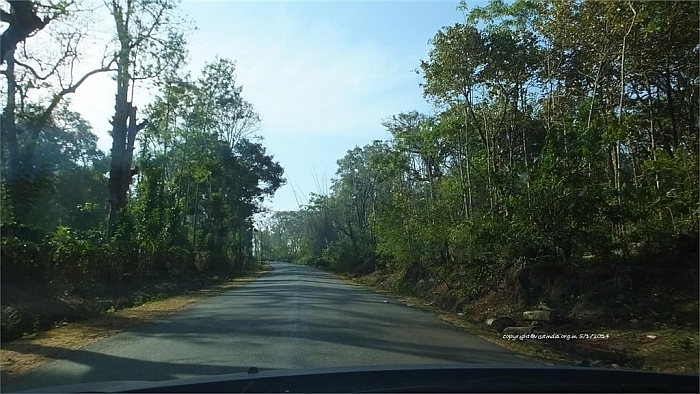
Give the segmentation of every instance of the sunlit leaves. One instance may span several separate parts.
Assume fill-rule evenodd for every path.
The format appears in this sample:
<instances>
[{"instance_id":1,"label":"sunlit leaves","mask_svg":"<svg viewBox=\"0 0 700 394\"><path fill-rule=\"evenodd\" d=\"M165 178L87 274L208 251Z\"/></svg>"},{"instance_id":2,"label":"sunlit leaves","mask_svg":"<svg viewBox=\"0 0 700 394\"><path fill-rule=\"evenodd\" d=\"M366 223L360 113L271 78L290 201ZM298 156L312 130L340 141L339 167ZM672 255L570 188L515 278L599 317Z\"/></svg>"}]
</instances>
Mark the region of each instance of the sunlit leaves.
<instances>
[{"instance_id":1,"label":"sunlit leaves","mask_svg":"<svg viewBox=\"0 0 700 394\"><path fill-rule=\"evenodd\" d=\"M251 249L247 239L251 237L252 215L260 211L263 200L272 195L284 182L282 167L268 154L262 144L244 138L258 119L252 107L241 95L241 88L235 84L235 63L227 59L218 59L204 67L201 77L196 82L176 71L161 82L161 93L147 110L152 123L144 131L141 137L142 151L138 161L144 169L135 200L136 212L145 224L141 240L153 250L171 249L183 242L191 246L194 253L190 262L201 269L231 266L239 267L250 257Z\"/></svg>"},{"instance_id":2,"label":"sunlit leaves","mask_svg":"<svg viewBox=\"0 0 700 394\"><path fill-rule=\"evenodd\" d=\"M549 257L565 263L585 255L605 255L647 237L672 237L698 228L697 133L697 96L697 80L687 77L697 71L697 46L697 4L677 3L665 13L657 2L569 1L540 2L519 0L511 3L496 1L471 10L462 2L466 22L441 29L433 38L428 60L421 61L424 94L438 105L438 114L428 117L415 112L396 114L383 123L392 136L391 141L351 149L338 163L339 169L330 195L317 199L303 213L334 223L335 229L306 234L309 240L327 248L309 250L332 261L346 259L358 234L371 232L376 258L396 275L436 275L459 266L471 267L460 292L474 298L489 290L499 277L491 264L502 259ZM365 222L358 207L368 189L375 195L370 220ZM468 205L467 196L473 194L473 203Z\"/></svg>"}]
</instances>

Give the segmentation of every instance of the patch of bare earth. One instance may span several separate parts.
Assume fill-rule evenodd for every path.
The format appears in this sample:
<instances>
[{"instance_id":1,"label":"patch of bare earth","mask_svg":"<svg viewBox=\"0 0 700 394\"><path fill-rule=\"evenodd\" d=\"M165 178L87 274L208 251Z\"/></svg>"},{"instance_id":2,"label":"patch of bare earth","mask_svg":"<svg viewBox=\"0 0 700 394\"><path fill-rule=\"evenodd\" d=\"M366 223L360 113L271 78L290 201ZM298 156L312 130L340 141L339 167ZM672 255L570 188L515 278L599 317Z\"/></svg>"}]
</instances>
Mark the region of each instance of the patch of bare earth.
<instances>
[{"instance_id":1,"label":"patch of bare earth","mask_svg":"<svg viewBox=\"0 0 700 394\"><path fill-rule=\"evenodd\" d=\"M102 315L75 323L64 323L57 325L54 329L36 334L13 342L3 344L0 350L1 371L2 379L10 379L22 375L43 365L55 359L60 359L62 354L79 349L136 326L155 322L184 309L204 299L232 289L254 280L269 271L270 267L265 267L262 271L207 288L160 300L151 301L138 306L124 309Z\"/></svg>"}]
</instances>

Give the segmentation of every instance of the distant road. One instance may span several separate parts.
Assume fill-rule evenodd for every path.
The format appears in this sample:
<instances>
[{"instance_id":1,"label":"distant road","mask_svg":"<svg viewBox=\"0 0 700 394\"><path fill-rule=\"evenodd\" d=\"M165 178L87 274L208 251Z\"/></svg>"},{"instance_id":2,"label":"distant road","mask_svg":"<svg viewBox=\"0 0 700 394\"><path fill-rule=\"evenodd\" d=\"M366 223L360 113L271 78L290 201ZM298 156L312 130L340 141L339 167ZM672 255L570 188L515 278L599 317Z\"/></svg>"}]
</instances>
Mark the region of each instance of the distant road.
<instances>
[{"instance_id":1,"label":"distant road","mask_svg":"<svg viewBox=\"0 0 700 394\"><path fill-rule=\"evenodd\" d=\"M143 326L114 336L69 354L7 384L2 384L2 392L84 382L119 380L164 380L196 376L243 372L253 365L259 369L291 369L334 366L445 363L533 364L534 362L448 324L427 313L399 304L392 299L343 282L317 269L280 262L272 262L273 270L260 278L232 291L205 300L158 323Z\"/></svg>"}]
</instances>

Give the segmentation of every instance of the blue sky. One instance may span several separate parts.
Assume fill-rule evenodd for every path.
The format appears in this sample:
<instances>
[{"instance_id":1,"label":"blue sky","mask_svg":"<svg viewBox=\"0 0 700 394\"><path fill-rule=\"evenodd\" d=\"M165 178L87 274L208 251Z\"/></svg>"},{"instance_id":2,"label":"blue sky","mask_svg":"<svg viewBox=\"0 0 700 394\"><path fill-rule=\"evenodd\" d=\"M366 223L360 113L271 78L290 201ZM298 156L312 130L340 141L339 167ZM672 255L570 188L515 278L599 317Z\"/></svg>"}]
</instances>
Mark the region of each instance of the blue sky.
<instances>
[{"instance_id":1,"label":"blue sky","mask_svg":"<svg viewBox=\"0 0 700 394\"><path fill-rule=\"evenodd\" d=\"M421 77L414 72L421 60L428 57L429 41L440 28L463 20L462 13L456 10L459 1L400 1L390 2L362 1L346 2L314 1L298 2L184 1L181 6L184 15L196 23L197 29L189 34L190 69L195 76L203 65L217 56L237 60L237 83L243 86L243 96L254 105L263 120L259 131L268 150L285 169L286 183L266 205L274 210L298 209L298 198L302 204L309 192L324 192L336 170L336 163L349 149L371 143L374 139L388 139L389 135L381 125L382 120L400 112L415 110L431 114L433 107L422 98ZM74 96L73 104L93 125L102 149L108 150L112 142L106 133L113 106L113 82L104 79L91 81L91 86ZM149 98L145 92L136 93L142 107ZM470 7L485 5L484 1L467 3Z\"/></svg>"}]
</instances>

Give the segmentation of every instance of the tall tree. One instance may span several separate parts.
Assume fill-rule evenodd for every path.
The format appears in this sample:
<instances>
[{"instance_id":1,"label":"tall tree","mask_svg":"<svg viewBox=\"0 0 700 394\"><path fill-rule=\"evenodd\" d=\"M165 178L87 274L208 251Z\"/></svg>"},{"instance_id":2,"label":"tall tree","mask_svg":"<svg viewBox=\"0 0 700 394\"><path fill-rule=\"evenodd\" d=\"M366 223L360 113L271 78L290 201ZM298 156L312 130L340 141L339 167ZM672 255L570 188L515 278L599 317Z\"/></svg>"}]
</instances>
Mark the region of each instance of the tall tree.
<instances>
[{"instance_id":1,"label":"tall tree","mask_svg":"<svg viewBox=\"0 0 700 394\"><path fill-rule=\"evenodd\" d=\"M137 109L133 104L134 85L136 81L155 77L163 70L169 67L168 63L180 63L184 60L183 36L174 13L175 2L171 0L158 0L154 1L140 0L112 0L107 5L115 23L116 31L116 57L117 71L116 75L117 91L115 98L115 114L111 122L112 126L111 134L112 140L110 173L109 184L109 238L114 233L119 212L126 206L128 192L133 176L139 171L132 169L133 151L137 134L146 126L147 121L137 122Z\"/></svg>"},{"instance_id":2,"label":"tall tree","mask_svg":"<svg viewBox=\"0 0 700 394\"><path fill-rule=\"evenodd\" d=\"M80 7L72 2L9 2L10 12L3 11L2 16L10 25L3 35L3 43L9 39L7 46L3 46L3 62L6 68L2 72L7 81L6 101L0 121L0 128L3 146L7 153L7 172L3 176L3 184L16 220L20 222L42 187L35 180L34 148L39 144L40 134L55 125L54 111L58 109L66 96L74 92L92 75L111 71L112 61L108 58L102 59L101 65L79 77L73 74L73 66L81 58L81 52L86 46L81 43L90 27L84 23L67 23L72 18L82 21L79 15ZM62 49L55 54L46 54L41 45L54 45ZM22 51L15 50L19 44Z\"/></svg>"},{"instance_id":3,"label":"tall tree","mask_svg":"<svg viewBox=\"0 0 700 394\"><path fill-rule=\"evenodd\" d=\"M0 21L10 24L0 37L0 64L3 64L15 49L18 44L45 27L56 16L45 15L41 17L38 9L46 6L33 1L13 1L8 1L10 8L9 13L5 10L0 9ZM67 7L67 2L61 2L54 7L59 9Z\"/></svg>"}]
</instances>

